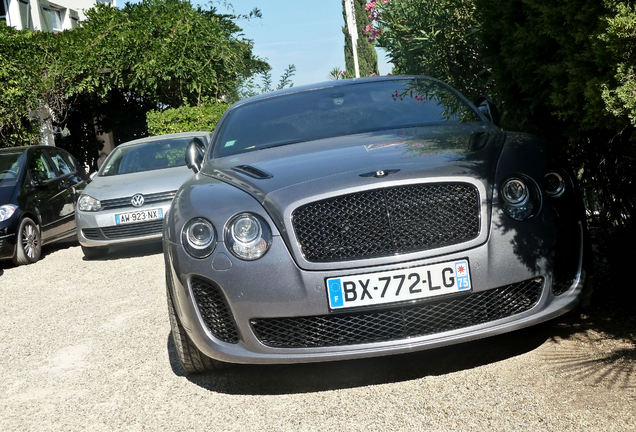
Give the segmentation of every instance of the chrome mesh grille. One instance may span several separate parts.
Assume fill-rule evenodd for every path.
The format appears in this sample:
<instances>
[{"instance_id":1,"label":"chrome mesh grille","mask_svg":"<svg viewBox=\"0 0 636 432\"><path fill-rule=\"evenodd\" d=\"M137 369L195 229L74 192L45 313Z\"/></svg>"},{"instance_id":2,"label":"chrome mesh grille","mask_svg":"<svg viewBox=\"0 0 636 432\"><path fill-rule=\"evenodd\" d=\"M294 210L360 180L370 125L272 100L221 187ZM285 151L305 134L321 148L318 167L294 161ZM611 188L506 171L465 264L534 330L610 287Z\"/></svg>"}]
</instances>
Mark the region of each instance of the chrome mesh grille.
<instances>
[{"instance_id":1,"label":"chrome mesh grille","mask_svg":"<svg viewBox=\"0 0 636 432\"><path fill-rule=\"evenodd\" d=\"M115 208L130 207L132 206L131 202L132 196L119 198L100 201L102 210ZM176 190L171 191L151 194L144 194L144 204L149 204L166 201L171 201L176 194Z\"/></svg>"},{"instance_id":2,"label":"chrome mesh grille","mask_svg":"<svg viewBox=\"0 0 636 432\"><path fill-rule=\"evenodd\" d=\"M322 200L303 205L292 212L292 224L304 257L310 262L325 262L388 256L395 254L432 249L468 241L477 237L480 231L480 204L478 189L471 184L458 182L408 185L365 191Z\"/></svg>"},{"instance_id":3,"label":"chrome mesh grille","mask_svg":"<svg viewBox=\"0 0 636 432\"><path fill-rule=\"evenodd\" d=\"M194 277L191 281L192 290L200 313L206 325L210 331L216 338L229 343L238 343L238 332L231 314L224 298L218 287L214 284L202 278Z\"/></svg>"},{"instance_id":4,"label":"chrome mesh grille","mask_svg":"<svg viewBox=\"0 0 636 432\"><path fill-rule=\"evenodd\" d=\"M543 288L543 278L538 278L480 292L442 300L407 306L360 312L335 313L327 315L299 317L251 319L251 326L257 338L267 346L282 348L300 348L351 345L404 339L438 333L484 323L511 316L529 310L539 301Z\"/></svg>"}]
</instances>

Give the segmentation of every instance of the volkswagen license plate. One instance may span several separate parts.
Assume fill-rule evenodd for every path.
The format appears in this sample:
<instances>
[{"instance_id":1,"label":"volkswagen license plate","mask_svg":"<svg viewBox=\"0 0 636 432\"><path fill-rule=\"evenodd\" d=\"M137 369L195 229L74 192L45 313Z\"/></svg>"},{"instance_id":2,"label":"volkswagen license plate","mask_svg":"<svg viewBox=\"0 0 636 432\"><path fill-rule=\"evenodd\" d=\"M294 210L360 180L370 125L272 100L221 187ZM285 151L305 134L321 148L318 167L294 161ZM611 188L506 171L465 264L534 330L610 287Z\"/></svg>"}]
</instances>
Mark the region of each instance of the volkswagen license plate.
<instances>
[{"instance_id":1,"label":"volkswagen license plate","mask_svg":"<svg viewBox=\"0 0 636 432\"><path fill-rule=\"evenodd\" d=\"M127 212L125 213L115 214L115 221L116 225L148 221L158 220L163 218L163 210L160 208L156 209L149 209Z\"/></svg>"},{"instance_id":2,"label":"volkswagen license plate","mask_svg":"<svg viewBox=\"0 0 636 432\"><path fill-rule=\"evenodd\" d=\"M338 309L406 301L438 296L471 290L470 270L467 259L458 260L397 270L338 277L328 278L326 282L330 309Z\"/></svg>"}]
</instances>

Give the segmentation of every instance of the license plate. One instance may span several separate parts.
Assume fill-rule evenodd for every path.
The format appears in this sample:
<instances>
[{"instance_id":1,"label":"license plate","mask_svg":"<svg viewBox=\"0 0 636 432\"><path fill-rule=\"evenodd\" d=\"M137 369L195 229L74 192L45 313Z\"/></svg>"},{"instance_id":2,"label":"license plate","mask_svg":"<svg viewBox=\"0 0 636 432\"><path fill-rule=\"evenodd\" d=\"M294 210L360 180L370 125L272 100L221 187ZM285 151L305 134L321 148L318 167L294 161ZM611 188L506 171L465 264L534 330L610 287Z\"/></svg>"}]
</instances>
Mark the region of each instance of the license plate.
<instances>
[{"instance_id":1,"label":"license plate","mask_svg":"<svg viewBox=\"0 0 636 432\"><path fill-rule=\"evenodd\" d=\"M397 270L330 278L326 280L330 309L338 309L407 301L438 296L471 290L470 271L467 259L458 260Z\"/></svg>"},{"instance_id":2,"label":"license plate","mask_svg":"<svg viewBox=\"0 0 636 432\"><path fill-rule=\"evenodd\" d=\"M163 212L161 208L157 209L150 209L135 211L127 212L125 213L115 214L115 221L116 225L141 222L147 221L158 220L163 218Z\"/></svg>"}]
</instances>

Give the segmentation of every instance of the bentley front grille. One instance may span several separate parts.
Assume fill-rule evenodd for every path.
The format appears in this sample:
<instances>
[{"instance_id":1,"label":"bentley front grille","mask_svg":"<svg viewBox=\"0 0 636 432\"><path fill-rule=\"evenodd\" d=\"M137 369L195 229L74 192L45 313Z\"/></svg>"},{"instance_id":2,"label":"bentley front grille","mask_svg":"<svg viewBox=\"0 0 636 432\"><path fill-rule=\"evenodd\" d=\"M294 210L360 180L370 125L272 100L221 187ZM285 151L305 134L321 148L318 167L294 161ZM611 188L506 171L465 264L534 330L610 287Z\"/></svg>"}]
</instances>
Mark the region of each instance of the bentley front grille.
<instances>
[{"instance_id":1,"label":"bentley front grille","mask_svg":"<svg viewBox=\"0 0 636 432\"><path fill-rule=\"evenodd\" d=\"M334 197L306 204L296 209L292 214L292 224L303 255L309 262L328 262L389 256L394 254L426 250L462 243L476 238L480 231L480 201L478 189L472 184L456 182L448 183L416 184L377 189Z\"/></svg>"}]
</instances>

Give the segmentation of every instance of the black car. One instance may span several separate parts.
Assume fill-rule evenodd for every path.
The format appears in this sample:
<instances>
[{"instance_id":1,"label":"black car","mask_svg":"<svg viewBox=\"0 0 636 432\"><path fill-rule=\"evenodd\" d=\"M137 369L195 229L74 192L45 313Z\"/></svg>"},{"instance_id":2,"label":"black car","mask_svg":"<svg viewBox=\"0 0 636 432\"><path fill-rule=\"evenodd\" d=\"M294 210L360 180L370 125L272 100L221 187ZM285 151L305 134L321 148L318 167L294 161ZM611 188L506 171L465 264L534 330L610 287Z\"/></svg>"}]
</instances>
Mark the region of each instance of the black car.
<instances>
[{"instance_id":1,"label":"black car","mask_svg":"<svg viewBox=\"0 0 636 432\"><path fill-rule=\"evenodd\" d=\"M0 259L11 258L16 265L34 263L40 258L42 245L56 241L74 237L76 227L74 217L76 202L86 183L86 174L75 158L66 151L55 147L45 146L32 146L0 149Z\"/></svg>"}]
</instances>

